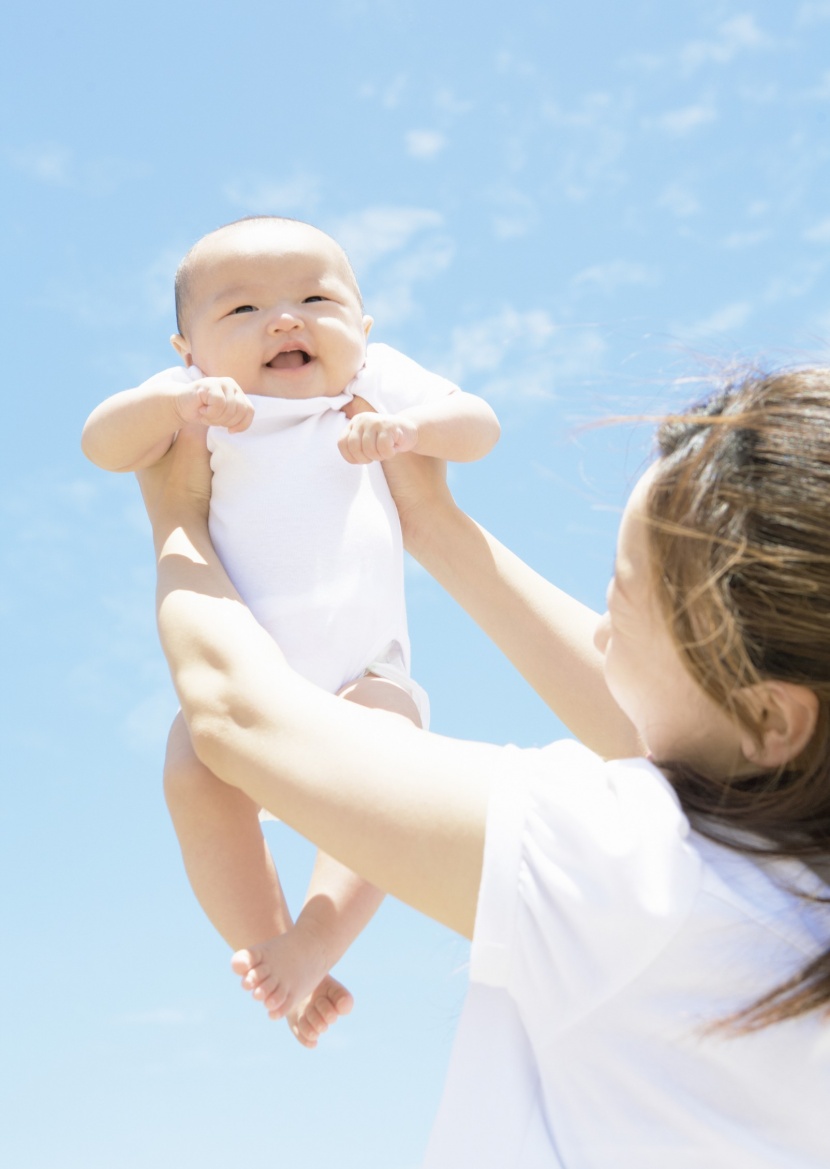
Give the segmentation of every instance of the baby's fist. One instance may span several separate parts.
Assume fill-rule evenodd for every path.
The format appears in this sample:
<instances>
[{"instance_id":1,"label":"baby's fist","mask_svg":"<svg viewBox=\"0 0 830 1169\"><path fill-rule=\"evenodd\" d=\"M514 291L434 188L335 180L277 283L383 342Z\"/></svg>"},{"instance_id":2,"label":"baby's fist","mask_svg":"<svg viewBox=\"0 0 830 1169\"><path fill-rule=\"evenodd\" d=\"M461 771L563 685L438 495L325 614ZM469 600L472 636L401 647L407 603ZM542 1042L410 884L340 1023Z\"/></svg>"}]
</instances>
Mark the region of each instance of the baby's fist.
<instances>
[{"instance_id":1,"label":"baby's fist","mask_svg":"<svg viewBox=\"0 0 830 1169\"><path fill-rule=\"evenodd\" d=\"M227 377L204 377L194 382L182 396L184 420L201 422L204 426L214 426L226 429L231 433L237 433L248 429L254 416L253 405L235 381Z\"/></svg>"},{"instance_id":2,"label":"baby's fist","mask_svg":"<svg viewBox=\"0 0 830 1169\"><path fill-rule=\"evenodd\" d=\"M352 417L338 442L340 452L346 461L353 464L365 464L375 461L382 461L413 450L418 441L418 426L404 415L384 415L365 411Z\"/></svg>"}]
</instances>

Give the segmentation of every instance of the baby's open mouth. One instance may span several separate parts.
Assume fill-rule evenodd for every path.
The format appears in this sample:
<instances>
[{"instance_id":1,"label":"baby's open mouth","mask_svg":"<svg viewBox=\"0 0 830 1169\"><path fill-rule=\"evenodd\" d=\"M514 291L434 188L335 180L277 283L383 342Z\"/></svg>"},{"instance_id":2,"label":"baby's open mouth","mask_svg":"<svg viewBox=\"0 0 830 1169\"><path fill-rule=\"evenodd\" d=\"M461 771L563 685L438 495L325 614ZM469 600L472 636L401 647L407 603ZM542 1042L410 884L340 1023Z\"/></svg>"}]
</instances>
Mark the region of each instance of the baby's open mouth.
<instances>
[{"instance_id":1,"label":"baby's open mouth","mask_svg":"<svg viewBox=\"0 0 830 1169\"><path fill-rule=\"evenodd\" d=\"M308 363L311 359L309 354L302 350L298 349L279 352L267 365L273 369L297 369Z\"/></svg>"}]
</instances>

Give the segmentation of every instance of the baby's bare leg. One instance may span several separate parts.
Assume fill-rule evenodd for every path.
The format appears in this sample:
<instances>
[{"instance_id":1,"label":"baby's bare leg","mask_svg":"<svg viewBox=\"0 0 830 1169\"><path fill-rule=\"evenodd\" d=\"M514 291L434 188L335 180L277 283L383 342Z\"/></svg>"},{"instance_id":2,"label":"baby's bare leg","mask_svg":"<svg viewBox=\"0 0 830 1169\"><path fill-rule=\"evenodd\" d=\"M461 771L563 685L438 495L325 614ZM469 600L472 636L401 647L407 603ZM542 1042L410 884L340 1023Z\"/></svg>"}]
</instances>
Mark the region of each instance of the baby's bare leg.
<instances>
[{"instance_id":1,"label":"baby's bare leg","mask_svg":"<svg viewBox=\"0 0 830 1169\"><path fill-rule=\"evenodd\" d=\"M383 898L382 892L324 853L319 852L302 911L293 929L258 946L250 947L234 956L232 966L243 978L243 986L264 1004L272 1018L286 1016L293 1033L306 1047L313 1047L332 1020L329 998L318 990L300 992L299 987L317 987L321 979L343 955L377 910ZM345 687L340 696L359 704L401 715L420 727L420 717L415 703L407 692L392 681L369 675Z\"/></svg>"},{"instance_id":2,"label":"baby's bare leg","mask_svg":"<svg viewBox=\"0 0 830 1169\"><path fill-rule=\"evenodd\" d=\"M194 755L185 723L179 714L170 731L165 764L165 795L182 852L185 868L194 893L212 924L234 950L270 939L292 928L292 921L274 864L260 827L257 807L242 792L218 780ZM314 991L330 1023L350 1009L354 1001L344 987L329 977Z\"/></svg>"}]
</instances>

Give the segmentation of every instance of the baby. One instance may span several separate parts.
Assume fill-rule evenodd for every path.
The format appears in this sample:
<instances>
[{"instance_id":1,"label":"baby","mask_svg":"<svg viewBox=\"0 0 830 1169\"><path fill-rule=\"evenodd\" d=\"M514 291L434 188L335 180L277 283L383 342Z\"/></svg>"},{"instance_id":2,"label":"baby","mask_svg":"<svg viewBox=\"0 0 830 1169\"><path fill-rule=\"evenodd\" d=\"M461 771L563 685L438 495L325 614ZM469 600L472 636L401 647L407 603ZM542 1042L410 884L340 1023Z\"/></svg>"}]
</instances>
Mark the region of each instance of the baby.
<instances>
[{"instance_id":1,"label":"baby","mask_svg":"<svg viewBox=\"0 0 830 1169\"><path fill-rule=\"evenodd\" d=\"M357 282L344 251L330 236L306 223L275 217L253 217L224 226L199 240L183 259L176 277L177 334L170 339L185 365L159 373L135 389L116 394L94 410L84 428L83 449L92 462L113 471L139 471L163 458L183 426L205 426L213 473L210 526L212 538L235 586L298 672L335 695L427 725L427 697L410 677L400 527L380 463L407 451L464 462L484 456L498 439L499 425L489 405L383 345L366 345L372 319L365 315ZM260 811L242 792L219 781L197 760L180 716L171 731L165 768L165 791L191 886L210 920L235 951L259 943L264 957L257 994L273 1018L287 1017L295 1036L307 1047L315 1046L321 1033L352 1006L351 994L328 973L381 903L382 893L323 854L318 855L303 909L293 926L259 820ZM251 973L245 950L233 960L241 975Z\"/></svg>"}]
</instances>

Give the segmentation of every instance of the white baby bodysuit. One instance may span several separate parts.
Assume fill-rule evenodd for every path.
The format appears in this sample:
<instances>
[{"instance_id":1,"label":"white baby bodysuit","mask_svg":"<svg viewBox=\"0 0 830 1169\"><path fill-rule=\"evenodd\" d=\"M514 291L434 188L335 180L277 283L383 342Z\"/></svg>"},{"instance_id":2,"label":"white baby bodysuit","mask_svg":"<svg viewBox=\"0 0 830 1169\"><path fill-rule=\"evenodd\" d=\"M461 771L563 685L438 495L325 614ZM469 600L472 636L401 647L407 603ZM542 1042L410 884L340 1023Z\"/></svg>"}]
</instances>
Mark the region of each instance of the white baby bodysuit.
<instances>
[{"instance_id":1,"label":"white baby bodysuit","mask_svg":"<svg viewBox=\"0 0 830 1169\"><path fill-rule=\"evenodd\" d=\"M207 431L213 477L210 517L210 534L230 578L260 623L271 633L295 670L332 693L368 670L404 681L409 677L410 657L404 598L402 542L398 516L380 463L357 466L345 462L336 443L349 421L341 410L355 395L365 398L378 412L393 413L458 392L457 387L385 345L368 345L366 366L339 396L293 399L252 396L256 415L249 429L236 435L217 427ZM190 378L203 376L192 366L185 374Z\"/></svg>"}]
</instances>

